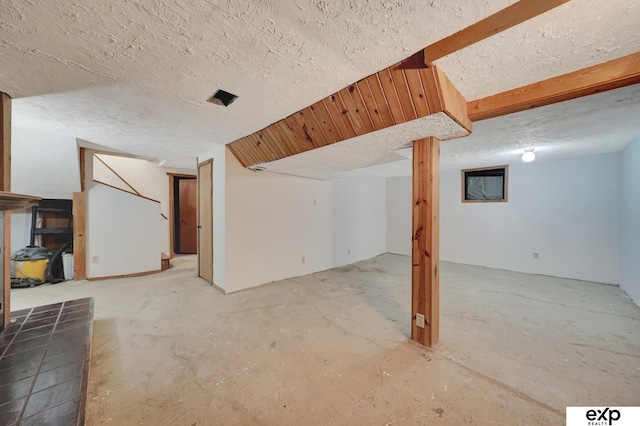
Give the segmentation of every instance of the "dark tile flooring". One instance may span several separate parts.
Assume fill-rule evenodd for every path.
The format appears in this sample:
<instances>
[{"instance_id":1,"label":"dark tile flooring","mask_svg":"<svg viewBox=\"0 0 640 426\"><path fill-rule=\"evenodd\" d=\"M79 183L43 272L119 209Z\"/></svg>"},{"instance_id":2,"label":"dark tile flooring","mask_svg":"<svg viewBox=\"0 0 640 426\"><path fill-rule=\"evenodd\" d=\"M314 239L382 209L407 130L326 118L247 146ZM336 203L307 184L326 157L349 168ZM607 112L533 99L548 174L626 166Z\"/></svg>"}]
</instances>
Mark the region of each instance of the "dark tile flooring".
<instances>
[{"instance_id":1,"label":"dark tile flooring","mask_svg":"<svg viewBox=\"0 0 640 426\"><path fill-rule=\"evenodd\" d=\"M36 425L59 426L83 425L93 318L93 298L86 298L12 312L10 324L0 334L0 425Z\"/></svg>"}]
</instances>

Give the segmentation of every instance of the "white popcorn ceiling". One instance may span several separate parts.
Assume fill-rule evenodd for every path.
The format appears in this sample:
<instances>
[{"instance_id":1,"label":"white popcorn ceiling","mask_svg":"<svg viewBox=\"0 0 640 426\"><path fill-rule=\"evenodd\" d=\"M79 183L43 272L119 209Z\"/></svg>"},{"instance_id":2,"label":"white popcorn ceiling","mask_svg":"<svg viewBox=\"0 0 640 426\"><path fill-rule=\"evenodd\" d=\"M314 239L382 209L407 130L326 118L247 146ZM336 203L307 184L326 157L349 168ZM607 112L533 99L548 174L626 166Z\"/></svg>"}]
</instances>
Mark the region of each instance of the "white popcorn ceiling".
<instances>
[{"instance_id":1,"label":"white popcorn ceiling","mask_svg":"<svg viewBox=\"0 0 640 426\"><path fill-rule=\"evenodd\" d=\"M468 168L520 163L525 149L534 148L536 162L618 152L640 136L640 85L635 85L586 97L474 123L474 132L471 136L441 142L441 172ZM396 155L406 158L395 162L364 168L353 172L343 173L336 177L345 177L363 173L386 177L411 175L411 147L395 151ZM317 178L333 178L326 174Z\"/></svg>"},{"instance_id":2,"label":"white popcorn ceiling","mask_svg":"<svg viewBox=\"0 0 640 426\"><path fill-rule=\"evenodd\" d=\"M33 0L4 0L0 9L0 88L14 98L14 122L39 130L70 135L115 150L166 161L184 161L260 129L475 22L515 2L511 0L424 1L420 0L299 0L295 2L235 0L144 0L113 2L90 0L58 0L52 3ZM488 95L640 51L640 13L638 0L573 0L541 16L442 59L436 61L467 99ZM240 96L228 109L204 102L218 87ZM391 140L402 139L402 128L384 133ZM592 142L610 146L612 136ZM481 150L475 145L465 146L465 154ZM511 150L505 137L497 149ZM474 133L487 131L488 126L478 123ZM517 129L501 126L506 134ZM462 162L466 155L455 155Z\"/></svg>"}]
</instances>

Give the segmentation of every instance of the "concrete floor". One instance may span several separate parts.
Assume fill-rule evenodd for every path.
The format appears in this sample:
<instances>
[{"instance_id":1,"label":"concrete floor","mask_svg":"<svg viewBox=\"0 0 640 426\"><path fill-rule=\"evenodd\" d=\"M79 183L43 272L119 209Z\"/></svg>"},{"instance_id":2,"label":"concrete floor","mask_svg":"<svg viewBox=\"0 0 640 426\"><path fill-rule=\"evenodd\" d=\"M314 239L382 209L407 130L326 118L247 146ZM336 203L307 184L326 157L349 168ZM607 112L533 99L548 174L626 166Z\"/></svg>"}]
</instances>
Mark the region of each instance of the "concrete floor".
<instances>
[{"instance_id":1,"label":"concrete floor","mask_svg":"<svg viewBox=\"0 0 640 426\"><path fill-rule=\"evenodd\" d=\"M408 341L410 309L410 258L385 255L360 263L225 296L195 277L195 258L177 258L173 269L153 276L97 282L73 282L12 291L12 310L86 296L95 296L94 342L87 408L87 424L142 425L429 425L522 425L563 424L566 405L640 405L640 310L618 287L448 263L441 264L441 341L432 351Z\"/></svg>"}]
</instances>

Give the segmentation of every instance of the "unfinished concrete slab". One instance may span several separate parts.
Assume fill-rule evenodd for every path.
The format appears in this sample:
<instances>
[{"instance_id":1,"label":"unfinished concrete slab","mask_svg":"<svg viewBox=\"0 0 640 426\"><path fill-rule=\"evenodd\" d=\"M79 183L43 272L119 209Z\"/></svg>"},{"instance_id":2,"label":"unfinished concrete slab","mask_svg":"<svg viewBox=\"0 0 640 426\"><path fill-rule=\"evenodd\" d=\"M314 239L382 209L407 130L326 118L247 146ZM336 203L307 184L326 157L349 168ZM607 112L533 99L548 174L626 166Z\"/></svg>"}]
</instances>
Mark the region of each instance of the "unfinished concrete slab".
<instances>
[{"instance_id":1,"label":"unfinished concrete slab","mask_svg":"<svg viewBox=\"0 0 640 426\"><path fill-rule=\"evenodd\" d=\"M95 297L94 339L87 408L87 424L152 425L275 424L508 424L563 424L566 405L640 405L640 310L618 287L448 263L441 263L441 342L432 350L410 342L410 257L385 254L371 260L224 296L196 276L194 258L179 258L174 268L154 276L95 282L73 282L12 291L12 307L16 309L73 298Z\"/></svg>"}]
</instances>

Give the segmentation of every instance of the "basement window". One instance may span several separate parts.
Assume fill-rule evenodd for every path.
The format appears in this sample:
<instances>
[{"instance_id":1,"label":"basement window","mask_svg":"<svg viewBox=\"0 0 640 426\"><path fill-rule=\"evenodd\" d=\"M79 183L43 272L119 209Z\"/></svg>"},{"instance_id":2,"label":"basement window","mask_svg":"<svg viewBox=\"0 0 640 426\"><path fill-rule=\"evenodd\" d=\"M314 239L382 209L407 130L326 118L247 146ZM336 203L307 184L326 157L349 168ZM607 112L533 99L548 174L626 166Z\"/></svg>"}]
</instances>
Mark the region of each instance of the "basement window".
<instances>
[{"instance_id":1,"label":"basement window","mask_svg":"<svg viewBox=\"0 0 640 426\"><path fill-rule=\"evenodd\" d=\"M508 166L499 166L462 170L462 202L507 202L508 174Z\"/></svg>"}]
</instances>

